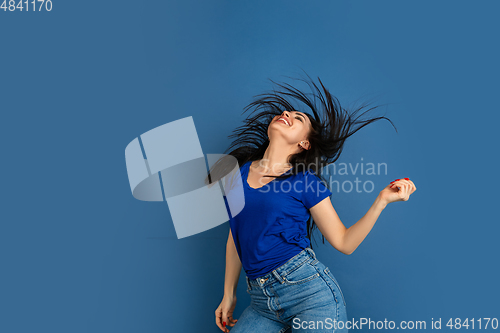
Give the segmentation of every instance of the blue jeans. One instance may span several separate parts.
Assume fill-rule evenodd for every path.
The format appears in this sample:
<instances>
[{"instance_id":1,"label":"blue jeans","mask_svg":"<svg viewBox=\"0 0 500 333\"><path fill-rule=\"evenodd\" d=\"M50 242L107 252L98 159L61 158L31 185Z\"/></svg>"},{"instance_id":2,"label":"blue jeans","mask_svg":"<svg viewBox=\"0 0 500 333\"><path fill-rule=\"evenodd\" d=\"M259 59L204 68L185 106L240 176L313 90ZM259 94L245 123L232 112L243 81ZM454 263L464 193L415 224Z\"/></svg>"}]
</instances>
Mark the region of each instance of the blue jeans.
<instances>
[{"instance_id":1,"label":"blue jeans","mask_svg":"<svg viewBox=\"0 0 500 333\"><path fill-rule=\"evenodd\" d=\"M232 333L262 332L269 333L324 332L335 333L348 332L346 325L347 319L345 299L337 282L329 268L316 259L316 255L311 248L307 247L284 264L266 275L255 279L246 278L247 284L247 292L251 297L251 303L240 316L237 323L232 327L227 326Z\"/></svg>"}]
</instances>

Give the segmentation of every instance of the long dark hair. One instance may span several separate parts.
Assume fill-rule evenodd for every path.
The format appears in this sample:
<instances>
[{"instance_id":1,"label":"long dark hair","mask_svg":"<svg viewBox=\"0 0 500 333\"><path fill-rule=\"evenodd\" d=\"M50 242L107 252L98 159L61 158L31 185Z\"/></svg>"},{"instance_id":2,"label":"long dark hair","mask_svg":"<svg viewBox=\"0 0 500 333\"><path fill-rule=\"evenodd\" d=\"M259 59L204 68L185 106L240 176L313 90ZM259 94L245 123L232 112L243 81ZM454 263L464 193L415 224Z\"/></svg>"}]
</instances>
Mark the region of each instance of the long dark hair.
<instances>
[{"instance_id":1,"label":"long dark hair","mask_svg":"<svg viewBox=\"0 0 500 333\"><path fill-rule=\"evenodd\" d=\"M362 120L358 119L369 111L381 106L372 107L354 119L356 114L368 105L365 104L349 114L340 104L337 98L328 91L318 77L322 92L310 77L306 74L310 80L298 79L308 84L312 91L312 100L304 93L288 84L279 84L270 79L268 80L284 89L280 91L275 91L257 95L255 100L245 107L242 114L253 108L243 125L236 128L228 138L236 138L224 153L235 158L241 168L247 161L253 161L262 159L269 144L269 139L267 133L268 127L275 116L280 115L286 110L296 110L305 113L310 120L312 127L308 138L311 148L289 156L288 162L292 165L291 171L279 176L266 176L264 177L286 178L298 173L308 170L314 172L329 189L329 186L321 174L322 168L329 164L334 163L340 156L346 139L363 127L376 120L387 119L398 132L393 123L387 118L383 116ZM209 184L220 179L235 167L226 161L223 157L213 165L205 182ZM311 215L307 223L308 237L312 246L311 237L316 225ZM312 115L305 110L294 107L291 103L292 99L303 103ZM260 110L259 114L251 115ZM321 237L324 245L324 236ZM315 103L319 100L319 106Z\"/></svg>"}]
</instances>

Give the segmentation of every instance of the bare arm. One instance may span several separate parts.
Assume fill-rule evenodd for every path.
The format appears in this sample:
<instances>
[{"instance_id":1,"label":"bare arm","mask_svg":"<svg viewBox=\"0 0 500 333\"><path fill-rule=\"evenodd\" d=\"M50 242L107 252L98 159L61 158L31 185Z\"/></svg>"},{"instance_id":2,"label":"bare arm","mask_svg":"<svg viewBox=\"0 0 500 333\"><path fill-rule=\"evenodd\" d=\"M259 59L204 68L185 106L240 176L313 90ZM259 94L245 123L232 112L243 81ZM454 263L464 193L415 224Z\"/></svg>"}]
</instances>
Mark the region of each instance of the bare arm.
<instances>
[{"instance_id":1,"label":"bare arm","mask_svg":"<svg viewBox=\"0 0 500 333\"><path fill-rule=\"evenodd\" d=\"M411 180L397 180L394 185L389 185L381 191L365 215L357 222L349 228L346 228L338 216L329 198L326 198L314 206L310 208L311 215L323 235L332 246L344 254L351 254L362 242L371 230L381 213L389 203L396 201L407 201L409 197L417 188ZM391 186L395 187L393 190Z\"/></svg>"},{"instance_id":2,"label":"bare arm","mask_svg":"<svg viewBox=\"0 0 500 333\"><path fill-rule=\"evenodd\" d=\"M235 246L234 241L231 230L230 231L226 247L226 264L225 277L224 292L224 296L233 297L235 296L238 282L242 267L242 264L239 257Z\"/></svg>"},{"instance_id":3,"label":"bare arm","mask_svg":"<svg viewBox=\"0 0 500 333\"><path fill-rule=\"evenodd\" d=\"M222 300L215 312L216 325L224 332L229 333L230 331L225 325L234 326L238 320L233 318L233 314L236 304L237 299L236 295L236 291L240 273L241 271L242 265L237 252L231 230L230 231L226 247L226 268L225 272L224 295Z\"/></svg>"},{"instance_id":4,"label":"bare arm","mask_svg":"<svg viewBox=\"0 0 500 333\"><path fill-rule=\"evenodd\" d=\"M361 243L365 238L371 230L381 213L385 208L387 204L381 201L381 200L378 196L367 212L359 221L347 229L344 235L344 242L343 246L347 253L347 254L351 254Z\"/></svg>"}]
</instances>

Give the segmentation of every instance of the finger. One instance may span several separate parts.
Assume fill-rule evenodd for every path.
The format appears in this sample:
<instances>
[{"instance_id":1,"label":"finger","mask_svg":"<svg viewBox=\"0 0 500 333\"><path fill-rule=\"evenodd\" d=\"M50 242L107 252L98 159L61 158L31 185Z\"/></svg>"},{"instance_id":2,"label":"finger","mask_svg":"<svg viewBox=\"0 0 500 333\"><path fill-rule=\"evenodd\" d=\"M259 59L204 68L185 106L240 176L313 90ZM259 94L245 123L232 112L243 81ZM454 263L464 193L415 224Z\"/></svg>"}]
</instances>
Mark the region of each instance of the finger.
<instances>
[{"instance_id":1,"label":"finger","mask_svg":"<svg viewBox=\"0 0 500 333\"><path fill-rule=\"evenodd\" d=\"M416 186L415 186L414 182L409 179L405 179L411 184L411 189L410 187L411 192L414 192L416 190Z\"/></svg>"},{"instance_id":2,"label":"finger","mask_svg":"<svg viewBox=\"0 0 500 333\"><path fill-rule=\"evenodd\" d=\"M389 188L393 189L394 187L395 185L396 187L396 181L392 181L388 186L389 186Z\"/></svg>"},{"instance_id":3,"label":"finger","mask_svg":"<svg viewBox=\"0 0 500 333\"><path fill-rule=\"evenodd\" d=\"M405 200L406 202L409 198L409 197L413 190L413 184L409 180L405 180L405 184L404 185L405 189L404 194L405 192Z\"/></svg>"},{"instance_id":4,"label":"finger","mask_svg":"<svg viewBox=\"0 0 500 333\"><path fill-rule=\"evenodd\" d=\"M413 181L412 181L408 178L404 178L404 180L405 180L411 184L411 192L415 191L416 189L416 187Z\"/></svg>"},{"instance_id":5,"label":"finger","mask_svg":"<svg viewBox=\"0 0 500 333\"><path fill-rule=\"evenodd\" d=\"M403 185L404 186L410 184L406 181L401 179L399 179L394 181L393 182L391 186L392 189L397 189L400 195L401 194L405 195L403 191L404 191Z\"/></svg>"},{"instance_id":6,"label":"finger","mask_svg":"<svg viewBox=\"0 0 500 333\"><path fill-rule=\"evenodd\" d=\"M223 332L224 330L224 329L222 325L221 319L222 315L221 311L218 309L215 314L216 314L216 324Z\"/></svg>"},{"instance_id":7,"label":"finger","mask_svg":"<svg viewBox=\"0 0 500 333\"><path fill-rule=\"evenodd\" d=\"M403 179L398 179L396 180L392 182L391 181L392 185L396 185L396 186L400 187L404 184L409 184L409 182L407 180Z\"/></svg>"},{"instance_id":8,"label":"finger","mask_svg":"<svg viewBox=\"0 0 500 333\"><path fill-rule=\"evenodd\" d=\"M390 188L394 188L395 186L400 187L401 182L400 182L399 178L398 180L393 180L395 181L390 182Z\"/></svg>"},{"instance_id":9,"label":"finger","mask_svg":"<svg viewBox=\"0 0 500 333\"><path fill-rule=\"evenodd\" d=\"M397 180L393 180L391 185L390 188L395 189L400 188L402 184L400 180L399 179Z\"/></svg>"},{"instance_id":10,"label":"finger","mask_svg":"<svg viewBox=\"0 0 500 333\"><path fill-rule=\"evenodd\" d=\"M409 198L410 194L414 192L414 186L413 182L408 179L398 179L394 181L393 181L391 186L390 187L394 189L398 187L400 193L403 199L403 200L407 201Z\"/></svg>"},{"instance_id":11,"label":"finger","mask_svg":"<svg viewBox=\"0 0 500 333\"><path fill-rule=\"evenodd\" d=\"M236 324L237 320L232 317L232 316L233 315L229 316L228 317L229 322L228 325L233 326Z\"/></svg>"},{"instance_id":12,"label":"finger","mask_svg":"<svg viewBox=\"0 0 500 333\"><path fill-rule=\"evenodd\" d=\"M400 197L400 198L404 199L404 198L406 195L405 184L400 184L400 189L398 193Z\"/></svg>"},{"instance_id":13,"label":"finger","mask_svg":"<svg viewBox=\"0 0 500 333\"><path fill-rule=\"evenodd\" d=\"M403 200L406 201L408 200L409 196L409 190L410 184L404 184L402 185L403 187L403 192L402 190L403 196Z\"/></svg>"},{"instance_id":14,"label":"finger","mask_svg":"<svg viewBox=\"0 0 500 333\"><path fill-rule=\"evenodd\" d=\"M222 320L223 331L225 332L229 332L229 331L226 326L229 321L227 317L227 314L225 313L223 313Z\"/></svg>"},{"instance_id":15,"label":"finger","mask_svg":"<svg viewBox=\"0 0 500 333\"><path fill-rule=\"evenodd\" d=\"M236 324L236 319L233 318L233 315L229 315L228 317L227 315L227 318L229 322L228 321L227 325L231 326L235 326L233 325Z\"/></svg>"},{"instance_id":16,"label":"finger","mask_svg":"<svg viewBox=\"0 0 500 333\"><path fill-rule=\"evenodd\" d=\"M387 186L387 187L391 187L393 184L393 182L390 182Z\"/></svg>"},{"instance_id":17,"label":"finger","mask_svg":"<svg viewBox=\"0 0 500 333\"><path fill-rule=\"evenodd\" d=\"M412 186L409 188L408 197L408 199L411 195L415 190L415 189L414 185L410 185Z\"/></svg>"}]
</instances>

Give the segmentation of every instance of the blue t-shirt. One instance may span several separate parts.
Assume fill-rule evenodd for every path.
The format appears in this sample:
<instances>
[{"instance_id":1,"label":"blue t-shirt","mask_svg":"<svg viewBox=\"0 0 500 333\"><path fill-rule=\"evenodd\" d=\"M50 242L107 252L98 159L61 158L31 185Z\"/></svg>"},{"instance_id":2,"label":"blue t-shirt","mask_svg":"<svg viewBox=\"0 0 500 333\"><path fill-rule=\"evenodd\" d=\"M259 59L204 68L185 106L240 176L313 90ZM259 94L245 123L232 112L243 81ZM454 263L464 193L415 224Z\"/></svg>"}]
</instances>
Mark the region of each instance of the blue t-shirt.
<instances>
[{"instance_id":1,"label":"blue t-shirt","mask_svg":"<svg viewBox=\"0 0 500 333\"><path fill-rule=\"evenodd\" d=\"M247 178L251 160L240 167L241 180L243 184L244 196L244 208L240 213L230 219L230 226L237 251L247 276L251 279L263 276L287 262L291 258L310 245L310 241L307 237L307 222L310 217L309 209L333 193L329 190L314 173L310 171L300 172L285 179L268 178L273 180L265 185L256 189L249 186ZM292 173L289 169L285 174Z\"/></svg>"}]
</instances>

